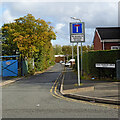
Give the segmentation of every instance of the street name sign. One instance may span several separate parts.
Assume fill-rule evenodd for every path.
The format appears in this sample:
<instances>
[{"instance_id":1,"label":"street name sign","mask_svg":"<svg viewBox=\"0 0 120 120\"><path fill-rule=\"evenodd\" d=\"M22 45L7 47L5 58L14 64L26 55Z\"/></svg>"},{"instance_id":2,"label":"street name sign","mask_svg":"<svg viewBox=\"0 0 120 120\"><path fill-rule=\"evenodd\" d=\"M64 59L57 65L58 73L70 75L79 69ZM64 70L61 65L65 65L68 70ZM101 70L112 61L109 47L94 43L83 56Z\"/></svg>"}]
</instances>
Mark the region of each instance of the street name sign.
<instances>
[{"instance_id":1,"label":"street name sign","mask_svg":"<svg viewBox=\"0 0 120 120\"><path fill-rule=\"evenodd\" d=\"M71 35L71 42L84 42L84 35Z\"/></svg>"},{"instance_id":2,"label":"street name sign","mask_svg":"<svg viewBox=\"0 0 120 120\"><path fill-rule=\"evenodd\" d=\"M85 42L85 27L84 22L76 23L78 22L74 23L70 23L70 42L74 43L77 42Z\"/></svg>"},{"instance_id":3,"label":"street name sign","mask_svg":"<svg viewBox=\"0 0 120 120\"><path fill-rule=\"evenodd\" d=\"M115 64L111 64L101 63L96 63L95 66L99 68L115 68Z\"/></svg>"}]
</instances>

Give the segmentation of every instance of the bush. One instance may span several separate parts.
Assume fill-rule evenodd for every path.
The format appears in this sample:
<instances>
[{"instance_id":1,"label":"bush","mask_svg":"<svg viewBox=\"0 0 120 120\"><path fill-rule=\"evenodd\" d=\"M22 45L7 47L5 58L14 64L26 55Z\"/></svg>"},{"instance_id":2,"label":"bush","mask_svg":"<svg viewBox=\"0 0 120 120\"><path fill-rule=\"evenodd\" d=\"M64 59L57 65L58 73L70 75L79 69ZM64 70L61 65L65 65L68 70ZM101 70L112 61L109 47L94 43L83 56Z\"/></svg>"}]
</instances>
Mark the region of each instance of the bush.
<instances>
[{"instance_id":1,"label":"bush","mask_svg":"<svg viewBox=\"0 0 120 120\"><path fill-rule=\"evenodd\" d=\"M116 75L116 69L102 68L96 68L95 65L97 63L107 63L116 64L116 60L120 59L120 50L107 50L103 51L96 51L84 52L83 55L83 72L92 77L99 77L100 74L102 78L103 77L108 77L106 78L115 77ZM77 56L76 58L76 64L77 62ZM77 66L77 64L75 65ZM75 68L77 69L77 67ZM80 62L81 64L81 61Z\"/></svg>"}]
</instances>

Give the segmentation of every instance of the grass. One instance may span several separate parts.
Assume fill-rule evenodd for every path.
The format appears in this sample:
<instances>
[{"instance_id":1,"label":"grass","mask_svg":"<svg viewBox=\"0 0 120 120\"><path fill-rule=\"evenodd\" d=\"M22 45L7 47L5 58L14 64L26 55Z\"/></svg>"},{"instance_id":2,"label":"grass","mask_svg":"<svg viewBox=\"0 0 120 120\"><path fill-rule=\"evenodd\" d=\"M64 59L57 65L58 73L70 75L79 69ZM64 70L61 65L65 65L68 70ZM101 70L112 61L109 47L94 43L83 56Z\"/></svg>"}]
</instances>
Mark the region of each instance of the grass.
<instances>
[{"instance_id":1,"label":"grass","mask_svg":"<svg viewBox=\"0 0 120 120\"><path fill-rule=\"evenodd\" d=\"M120 82L120 80L117 80L115 77L114 79L110 78L100 78L100 79L95 77L95 79L92 79L92 77L84 73L83 72L83 76L81 76L82 81L83 80L87 80L100 81L109 81L114 82L112 81L116 82ZM75 70L74 72L77 74L79 73Z\"/></svg>"},{"instance_id":2,"label":"grass","mask_svg":"<svg viewBox=\"0 0 120 120\"><path fill-rule=\"evenodd\" d=\"M77 83L73 85L76 87L79 86ZM80 86L84 85L82 84L84 83L80 83Z\"/></svg>"}]
</instances>

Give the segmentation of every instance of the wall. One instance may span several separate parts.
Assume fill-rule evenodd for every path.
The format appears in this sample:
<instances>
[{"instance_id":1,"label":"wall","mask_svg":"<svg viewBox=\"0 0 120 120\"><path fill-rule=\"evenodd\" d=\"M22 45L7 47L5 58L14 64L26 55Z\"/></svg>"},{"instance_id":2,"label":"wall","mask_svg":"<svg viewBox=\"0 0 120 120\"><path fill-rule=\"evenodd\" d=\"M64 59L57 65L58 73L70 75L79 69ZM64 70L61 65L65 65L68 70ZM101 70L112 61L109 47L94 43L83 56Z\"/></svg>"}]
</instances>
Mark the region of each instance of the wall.
<instances>
[{"instance_id":1,"label":"wall","mask_svg":"<svg viewBox=\"0 0 120 120\"><path fill-rule=\"evenodd\" d=\"M105 49L106 50L111 50L111 46L120 46L120 43L104 43Z\"/></svg>"},{"instance_id":2,"label":"wall","mask_svg":"<svg viewBox=\"0 0 120 120\"><path fill-rule=\"evenodd\" d=\"M65 59L65 57L55 57L55 62L58 63L61 61L64 61Z\"/></svg>"},{"instance_id":3,"label":"wall","mask_svg":"<svg viewBox=\"0 0 120 120\"><path fill-rule=\"evenodd\" d=\"M94 43L94 50L102 50L102 42L101 44L100 39L97 33L98 32L95 32Z\"/></svg>"}]
</instances>

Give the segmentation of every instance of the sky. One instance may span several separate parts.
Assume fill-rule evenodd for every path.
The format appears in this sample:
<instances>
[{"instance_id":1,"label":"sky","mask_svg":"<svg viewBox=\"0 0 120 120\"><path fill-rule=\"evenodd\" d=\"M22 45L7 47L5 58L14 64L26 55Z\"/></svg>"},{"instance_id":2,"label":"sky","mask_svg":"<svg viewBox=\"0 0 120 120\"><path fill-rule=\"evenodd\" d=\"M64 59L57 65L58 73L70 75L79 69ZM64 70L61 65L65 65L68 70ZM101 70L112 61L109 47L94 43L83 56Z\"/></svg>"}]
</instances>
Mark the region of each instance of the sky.
<instances>
[{"instance_id":1,"label":"sky","mask_svg":"<svg viewBox=\"0 0 120 120\"><path fill-rule=\"evenodd\" d=\"M70 30L69 26L70 22L79 22L79 21L71 19L71 16L76 18L81 19L82 22L85 22L85 41L82 45L92 45L93 43L94 34L96 26L97 27L117 27L118 25L118 0L66 0L64 3L64 0L44 0L44 2L41 0L2 0L2 2L0 2L0 27L5 23L9 23L14 21L14 19L25 16L29 13L33 15L36 19L39 18L43 19L47 22L51 22L51 24L54 28L54 31L57 32L57 38L56 40L52 40L52 44L55 45L71 45L70 40Z\"/></svg>"}]
</instances>

